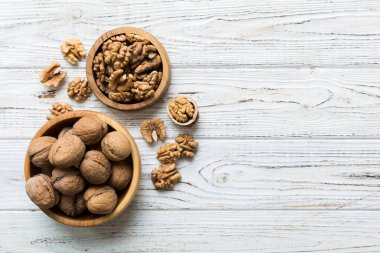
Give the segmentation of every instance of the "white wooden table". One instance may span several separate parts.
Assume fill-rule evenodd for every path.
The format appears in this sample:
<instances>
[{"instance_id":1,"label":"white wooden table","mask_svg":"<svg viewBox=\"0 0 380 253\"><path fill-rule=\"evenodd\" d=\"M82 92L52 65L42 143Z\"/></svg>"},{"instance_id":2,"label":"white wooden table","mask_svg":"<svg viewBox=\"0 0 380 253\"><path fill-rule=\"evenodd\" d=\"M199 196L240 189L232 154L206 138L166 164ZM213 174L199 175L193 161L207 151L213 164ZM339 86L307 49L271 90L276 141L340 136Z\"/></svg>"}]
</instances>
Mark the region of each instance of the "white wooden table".
<instances>
[{"instance_id":1,"label":"white wooden table","mask_svg":"<svg viewBox=\"0 0 380 253\"><path fill-rule=\"evenodd\" d=\"M138 0L130 1L76 1L62 0L50 1L0 1L0 252L233 252L380 252L380 0L300 0L230 1L175 0L157 1ZM137 141L143 161L141 186L132 206L119 218L103 226L90 228L73 228L59 224L48 218L31 203L24 192L23 160L30 138L43 123L53 101L71 102L75 109L95 110L111 115L127 126ZM104 31L124 25L140 27L154 34L167 49L172 65L172 82L164 99L154 107L140 112L121 112L106 107L92 95L88 101L78 104L68 98L64 87L50 93L38 80L39 70L55 59L60 61L70 77L85 76L84 61L77 67L70 66L61 56L59 46L64 39L74 37L81 39L87 49ZM178 94L189 94L200 104L200 121L188 130L200 141L199 151L193 162L181 161L179 165L184 179L172 192L157 192L150 180L150 172L157 164L155 149L148 146L139 135L139 124L144 119L156 116L163 118L168 126L168 140L184 131L171 123L165 112L166 101Z\"/></svg>"}]
</instances>

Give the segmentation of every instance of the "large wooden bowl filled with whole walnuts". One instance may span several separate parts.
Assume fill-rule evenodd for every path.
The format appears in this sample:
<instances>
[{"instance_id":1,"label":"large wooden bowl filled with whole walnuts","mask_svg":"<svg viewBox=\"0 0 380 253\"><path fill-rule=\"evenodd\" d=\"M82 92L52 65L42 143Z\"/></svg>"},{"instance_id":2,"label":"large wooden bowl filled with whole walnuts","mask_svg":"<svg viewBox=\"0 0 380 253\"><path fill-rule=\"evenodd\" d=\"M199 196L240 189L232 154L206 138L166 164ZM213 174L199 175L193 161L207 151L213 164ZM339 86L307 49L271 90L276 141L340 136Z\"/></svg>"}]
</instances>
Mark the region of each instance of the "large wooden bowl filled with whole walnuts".
<instances>
[{"instance_id":1,"label":"large wooden bowl filled with whole walnuts","mask_svg":"<svg viewBox=\"0 0 380 253\"><path fill-rule=\"evenodd\" d=\"M100 101L113 108L121 110L137 110L146 108L156 103L164 94L168 87L170 79L170 66L167 54L161 43L152 35L142 29L131 27L122 27L108 31L96 40L88 54L86 65L86 76L91 89Z\"/></svg>"},{"instance_id":2,"label":"large wooden bowl filled with whole walnuts","mask_svg":"<svg viewBox=\"0 0 380 253\"><path fill-rule=\"evenodd\" d=\"M41 127L30 142L25 160L24 170L26 182L26 192L30 199L44 212L53 219L64 224L74 226L94 226L107 222L119 215L129 206L135 195L140 181L141 171L141 161L138 148L133 138L127 129L115 120L110 117L100 113L91 111L72 111L56 117L50 120Z\"/></svg>"}]
</instances>

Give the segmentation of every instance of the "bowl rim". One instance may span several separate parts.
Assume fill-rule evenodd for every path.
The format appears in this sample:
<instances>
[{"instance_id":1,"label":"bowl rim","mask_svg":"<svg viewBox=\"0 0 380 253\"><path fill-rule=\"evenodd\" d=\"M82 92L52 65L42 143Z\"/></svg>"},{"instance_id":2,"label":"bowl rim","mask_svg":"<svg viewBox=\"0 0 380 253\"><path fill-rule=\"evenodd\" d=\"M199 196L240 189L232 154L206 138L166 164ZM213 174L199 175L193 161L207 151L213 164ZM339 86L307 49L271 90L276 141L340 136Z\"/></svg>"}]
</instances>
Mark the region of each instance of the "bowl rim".
<instances>
[{"instance_id":1,"label":"bowl rim","mask_svg":"<svg viewBox=\"0 0 380 253\"><path fill-rule=\"evenodd\" d=\"M97 98L103 103L112 108L125 111L141 110L151 106L158 102L166 92L170 83L171 73L170 62L167 53L165 49L159 41L159 40L149 33L139 28L127 26L116 28L108 31L103 34L95 41L90 50L87 56L86 63L86 74L89 85L91 89ZM134 33L142 36L149 40L157 49L160 55L162 63L162 75L161 82L158 87L153 96L146 100L137 103L131 104L126 104L118 103L108 98L99 88L96 84L92 69L93 65L93 60L99 48L106 40L115 35L121 34L123 33Z\"/></svg>"},{"instance_id":2,"label":"bowl rim","mask_svg":"<svg viewBox=\"0 0 380 253\"><path fill-rule=\"evenodd\" d=\"M79 220L74 217L70 217L63 214L61 215L54 212L49 209L41 209L44 213L54 220L63 224L78 227L88 227L103 224L117 217L130 205L136 194L140 183L141 175L141 159L138 147L132 136L126 128L116 120L109 116L99 112L84 110L78 110L65 113L54 118L45 123L36 133L31 140L43 136L49 130L58 123L68 119L78 118L86 116L93 116L102 120L117 131L119 131L127 137L131 145L132 149L131 153L133 164L133 175L127 193L123 199L110 214L99 216L93 219L85 220ZM26 182L31 176L31 163L28 155L26 152L24 164L24 176Z\"/></svg>"}]
</instances>

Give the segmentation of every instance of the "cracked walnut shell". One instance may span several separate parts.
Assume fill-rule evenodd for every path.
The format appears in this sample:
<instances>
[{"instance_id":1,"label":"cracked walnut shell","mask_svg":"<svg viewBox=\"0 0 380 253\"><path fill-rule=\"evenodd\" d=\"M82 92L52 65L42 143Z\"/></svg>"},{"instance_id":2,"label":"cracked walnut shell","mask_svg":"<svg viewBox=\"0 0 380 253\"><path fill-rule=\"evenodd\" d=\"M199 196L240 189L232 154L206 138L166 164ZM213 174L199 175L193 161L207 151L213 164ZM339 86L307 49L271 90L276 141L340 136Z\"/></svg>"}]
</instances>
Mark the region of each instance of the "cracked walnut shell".
<instances>
[{"instance_id":1,"label":"cracked walnut shell","mask_svg":"<svg viewBox=\"0 0 380 253\"><path fill-rule=\"evenodd\" d=\"M47 209L52 207L58 204L60 196L58 192L54 188L52 185L51 180L47 175L42 174L38 174L28 179L25 186L27 194L34 204L35 204L42 209Z\"/></svg>"},{"instance_id":2,"label":"cracked walnut shell","mask_svg":"<svg viewBox=\"0 0 380 253\"><path fill-rule=\"evenodd\" d=\"M58 116L70 111L73 111L73 108L68 104L64 102L55 102L50 106L52 107L50 110L51 114L47 116L47 119L50 120Z\"/></svg>"},{"instance_id":3,"label":"cracked walnut shell","mask_svg":"<svg viewBox=\"0 0 380 253\"><path fill-rule=\"evenodd\" d=\"M144 139L149 143L157 142L159 138L162 141L165 137L166 133L166 129L165 124L163 120L159 118L154 118L152 119L147 119L142 122L140 127L140 131Z\"/></svg>"},{"instance_id":4,"label":"cracked walnut shell","mask_svg":"<svg viewBox=\"0 0 380 253\"><path fill-rule=\"evenodd\" d=\"M71 81L70 82L67 87L67 93L70 98L74 98L77 101L82 101L86 99L90 96L91 92L91 90L86 79L82 79L78 77L76 78L75 78Z\"/></svg>"},{"instance_id":5,"label":"cracked walnut shell","mask_svg":"<svg viewBox=\"0 0 380 253\"><path fill-rule=\"evenodd\" d=\"M157 158L161 163L165 164L174 163L181 155L181 147L176 143L166 143L158 148L157 153Z\"/></svg>"},{"instance_id":6,"label":"cracked walnut shell","mask_svg":"<svg viewBox=\"0 0 380 253\"><path fill-rule=\"evenodd\" d=\"M84 48L82 43L79 40L75 39L68 39L61 44L61 51L64 57L70 64L75 65L77 64L80 59L86 55L86 52Z\"/></svg>"},{"instance_id":7,"label":"cracked walnut shell","mask_svg":"<svg viewBox=\"0 0 380 253\"><path fill-rule=\"evenodd\" d=\"M43 69L41 70L39 78L41 83L42 83L47 87L58 87L64 80L67 74L67 72L65 71L61 71L61 67L59 62L55 61L53 61L50 65Z\"/></svg>"},{"instance_id":8,"label":"cracked walnut shell","mask_svg":"<svg viewBox=\"0 0 380 253\"><path fill-rule=\"evenodd\" d=\"M176 167L176 163L172 163L170 164L166 164L162 165L158 168L152 170L151 175L152 182L153 182L156 189L161 190L169 190L173 189L174 185L175 184L181 180L181 176L179 172Z\"/></svg>"},{"instance_id":9,"label":"cracked walnut shell","mask_svg":"<svg viewBox=\"0 0 380 253\"><path fill-rule=\"evenodd\" d=\"M193 158L195 152L198 147L199 144L191 135L187 134L179 134L175 139L176 143L182 148L181 153L181 155L182 157Z\"/></svg>"}]
</instances>

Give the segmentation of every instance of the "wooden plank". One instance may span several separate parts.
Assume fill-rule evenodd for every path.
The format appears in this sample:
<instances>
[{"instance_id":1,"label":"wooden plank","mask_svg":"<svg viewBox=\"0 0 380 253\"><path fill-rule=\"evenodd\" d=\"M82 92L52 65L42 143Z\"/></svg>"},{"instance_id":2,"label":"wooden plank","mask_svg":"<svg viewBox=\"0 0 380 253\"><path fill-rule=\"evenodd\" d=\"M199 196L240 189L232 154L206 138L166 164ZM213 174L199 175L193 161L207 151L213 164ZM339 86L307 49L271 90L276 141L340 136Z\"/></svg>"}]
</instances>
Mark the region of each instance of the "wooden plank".
<instances>
[{"instance_id":1,"label":"wooden plank","mask_svg":"<svg viewBox=\"0 0 380 253\"><path fill-rule=\"evenodd\" d=\"M30 138L45 121L52 101L63 101L71 103L75 109L86 109L99 111L111 115L128 127L135 138L140 138L139 125L145 118L159 117L165 120L168 128L168 137L172 138L182 131L190 131L200 138L335 138L379 138L380 112L380 76L378 70L372 69L301 69L297 70L281 69L238 69L238 76L235 69L175 69L169 90L164 99L152 108L136 112L127 112L117 111L105 106L92 95L89 100L79 104L69 99L63 86L56 92L50 93L38 80L38 70L26 70L14 69L0 71L0 94L0 138ZM197 124L191 128L179 128L172 123L167 115L165 106L169 99L180 94L190 94L200 105L200 118ZM68 80L77 76L84 76L84 69L69 70Z\"/></svg>"},{"instance_id":2,"label":"wooden plank","mask_svg":"<svg viewBox=\"0 0 380 253\"><path fill-rule=\"evenodd\" d=\"M294 67L305 66L377 66L380 59L378 28L380 17L378 11L380 7L379 1L371 0L363 0L359 2L355 0L335 1L316 0L310 1L289 0L245 1L182 1L170 0L162 2L144 1L74 1L58 0L53 2L45 1L36 3L32 1L2 1L0 31L3 36L0 41L0 67L5 68L13 67L22 68L42 67L53 59L58 59L64 62L59 50L60 42L69 37L79 37L87 48L106 30L124 25L137 26L145 29L158 37L167 49L172 63L176 67L223 66L244 67L248 66L267 67L289 66Z\"/></svg>"},{"instance_id":3,"label":"wooden plank","mask_svg":"<svg viewBox=\"0 0 380 253\"><path fill-rule=\"evenodd\" d=\"M39 211L37 212L0 212L0 252L135 252L258 252L262 253L297 252L330 252L355 253L363 252L367 253L380 251L380 222L378 218L378 212L366 211L317 212L265 211L154 211L128 211L115 220L103 226L79 229L58 224Z\"/></svg>"},{"instance_id":4,"label":"wooden plank","mask_svg":"<svg viewBox=\"0 0 380 253\"><path fill-rule=\"evenodd\" d=\"M181 209L224 210L281 209L355 209L378 210L380 206L379 180L380 176L380 140L324 140L320 141L312 140L272 140L201 140L199 151L193 161L181 160L178 163L183 179L173 191L159 192L155 190L150 179L150 171L158 165L155 155L157 146L150 147L143 141L138 140L138 144L142 159L142 175L140 188L131 208L136 209ZM0 165L2 173L0 180L2 187L0 194L3 203L0 210L37 210L24 192L23 163L24 156L29 140L0 140Z\"/></svg>"}]
</instances>

